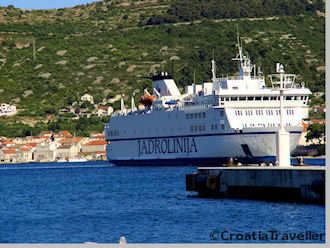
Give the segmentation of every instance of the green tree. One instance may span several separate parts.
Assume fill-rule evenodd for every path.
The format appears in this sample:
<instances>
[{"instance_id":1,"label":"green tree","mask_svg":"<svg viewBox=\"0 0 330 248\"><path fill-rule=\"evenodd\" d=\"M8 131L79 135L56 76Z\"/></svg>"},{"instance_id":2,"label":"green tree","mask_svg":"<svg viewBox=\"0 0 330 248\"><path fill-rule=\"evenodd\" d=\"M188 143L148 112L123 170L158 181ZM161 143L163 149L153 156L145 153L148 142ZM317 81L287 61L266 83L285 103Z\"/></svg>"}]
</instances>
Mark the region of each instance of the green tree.
<instances>
[{"instance_id":1,"label":"green tree","mask_svg":"<svg viewBox=\"0 0 330 248\"><path fill-rule=\"evenodd\" d=\"M325 133L325 126L326 125L322 124L315 123L310 125L307 130L306 141L314 141L312 140L316 139L318 140L318 144L321 144L323 137L324 139Z\"/></svg>"}]
</instances>

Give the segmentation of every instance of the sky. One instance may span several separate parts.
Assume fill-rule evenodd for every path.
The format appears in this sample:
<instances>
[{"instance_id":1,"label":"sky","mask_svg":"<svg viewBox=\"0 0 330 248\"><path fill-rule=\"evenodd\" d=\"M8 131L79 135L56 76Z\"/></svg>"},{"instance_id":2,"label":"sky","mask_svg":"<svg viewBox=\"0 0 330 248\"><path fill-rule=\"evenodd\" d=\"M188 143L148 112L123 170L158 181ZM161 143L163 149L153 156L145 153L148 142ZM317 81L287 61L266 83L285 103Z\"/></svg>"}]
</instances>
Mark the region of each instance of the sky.
<instances>
[{"instance_id":1,"label":"sky","mask_svg":"<svg viewBox=\"0 0 330 248\"><path fill-rule=\"evenodd\" d=\"M18 8L33 9L44 9L59 8L76 6L77 5L93 2L96 0L0 0L0 6L4 6L13 5Z\"/></svg>"}]
</instances>

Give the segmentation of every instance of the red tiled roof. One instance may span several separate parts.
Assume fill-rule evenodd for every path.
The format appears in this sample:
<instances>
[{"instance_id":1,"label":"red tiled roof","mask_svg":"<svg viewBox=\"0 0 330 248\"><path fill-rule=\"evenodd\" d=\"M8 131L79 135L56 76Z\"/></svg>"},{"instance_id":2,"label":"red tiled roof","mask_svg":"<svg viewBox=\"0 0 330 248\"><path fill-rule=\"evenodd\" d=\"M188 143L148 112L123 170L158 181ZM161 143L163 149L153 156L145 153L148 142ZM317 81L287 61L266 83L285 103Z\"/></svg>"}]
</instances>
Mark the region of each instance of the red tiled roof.
<instances>
[{"instance_id":1,"label":"red tiled roof","mask_svg":"<svg viewBox=\"0 0 330 248\"><path fill-rule=\"evenodd\" d=\"M82 139L83 141L83 137L75 137L71 140L75 143L77 143L81 141Z\"/></svg>"},{"instance_id":2,"label":"red tiled roof","mask_svg":"<svg viewBox=\"0 0 330 248\"><path fill-rule=\"evenodd\" d=\"M69 131L65 130L58 132L58 135L64 137L70 138L73 137L71 133Z\"/></svg>"},{"instance_id":3,"label":"red tiled roof","mask_svg":"<svg viewBox=\"0 0 330 248\"><path fill-rule=\"evenodd\" d=\"M16 149L14 148L10 148L12 149L4 149L2 150L4 154L15 154L16 153Z\"/></svg>"},{"instance_id":4,"label":"red tiled roof","mask_svg":"<svg viewBox=\"0 0 330 248\"><path fill-rule=\"evenodd\" d=\"M324 124L325 122L325 120L323 119L311 119L311 122L314 124Z\"/></svg>"},{"instance_id":5,"label":"red tiled roof","mask_svg":"<svg viewBox=\"0 0 330 248\"><path fill-rule=\"evenodd\" d=\"M13 144L13 142L12 141L8 139L9 140L4 140L2 143L6 145L9 144Z\"/></svg>"},{"instance_id":6,"label":"red tiled roof","mask_svg":"<svg viewBox=\"0 0 330 248\"><path fill-rule=\"evenodd\" d=\"M20 150L23 151L29 151L33 148L29 146L23 146L25 147L21 147Z\"/></svg>"},{"instance_id":7,"label":"red tiled roof","mask_svg":"<svg viewBox=\"0 0 330 248\"><path fill-rule=\"evenodd\" d=\"M84 145L84 146L88 146L101 145L105 145L108 143L104 140L93 140L95 141L91 141L85 144Z\"/></svg>"},{"instance_id":8,"label":"red tiled roof","mask_svg":"<svg viewBox=\"0 0 330 248\"><path fill-rule=\"evenodd\" d=\"M37 143L29 143L25 144L26 146L35 147L39 144Z\"/></svg>"},{"instance_id":9,"label":"red tiled roof","mask_svg":"<svg viewBox=\"0 0 330 248\"><path fill-rule=\"evenodd\" d=\"M105 110L107 111L109 108L109 106L98 106L98 109Z\"/></svg>"}]
</instances>

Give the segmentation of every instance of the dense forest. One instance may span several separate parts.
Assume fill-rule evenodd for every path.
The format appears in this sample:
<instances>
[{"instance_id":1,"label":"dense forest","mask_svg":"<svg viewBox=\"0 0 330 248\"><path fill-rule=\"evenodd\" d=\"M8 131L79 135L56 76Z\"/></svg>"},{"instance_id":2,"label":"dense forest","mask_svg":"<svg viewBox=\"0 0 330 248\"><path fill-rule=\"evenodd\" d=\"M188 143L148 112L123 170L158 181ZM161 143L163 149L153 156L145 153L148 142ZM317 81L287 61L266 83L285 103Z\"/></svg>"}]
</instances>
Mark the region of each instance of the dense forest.
<instances>
[{"instance_id":1,"label":"dense forest","mask_svg":"<svg viewBox=\"0 0 330 248\"><path fill-rule=\"evenodd\" d=\"M218 1L220 0L209 0L205 1L197 0L174 0L165 14L151 17L142 21L142 24L152 25L164 23L172 23L184 21L184 22L202 19L242 18L268 17L273 16L291 16L303 14L311 14L317 11L324 12L325 6L323 0L315 0L313 1L303 0L226 0Z\"/></svg>"}]
</instances>

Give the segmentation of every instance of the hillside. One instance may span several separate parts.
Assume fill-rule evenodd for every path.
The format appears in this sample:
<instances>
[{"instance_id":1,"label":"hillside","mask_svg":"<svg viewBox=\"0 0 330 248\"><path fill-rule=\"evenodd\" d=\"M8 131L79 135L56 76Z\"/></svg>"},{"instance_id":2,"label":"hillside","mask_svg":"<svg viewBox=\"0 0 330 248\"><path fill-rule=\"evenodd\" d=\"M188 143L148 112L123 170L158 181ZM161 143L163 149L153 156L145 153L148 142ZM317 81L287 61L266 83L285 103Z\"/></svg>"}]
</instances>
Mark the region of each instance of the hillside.
<instances>
[{"instance_id":1,"label":"hillside","mask_svg":"<svg viewBox=\"0 0 330 248\"><path fill-rule=\"evenodd\" d=\"M287 71L298 74L298 81L304 81L314 91L324 91L325 79L325 21L321 1L294 1L299 4L298 11L284 12L285 8L273 7L277 11L269 12L269 16L256 12L248 15L241 11L228 17L215 11L211 14L202 11L186 17L178 1L159 0L146 1L106 1L64 9L41 11L18 10L12 7L0 9L0 102L15 104L20 110L18 116L0 119L0 135L22 136L45 129L58 129L65 128L78 132L101 131L103 125L101 120L94 118L90 121L85 119L73 121L65 116L59 117L58 110L75 102L85 93L93 95L96 103L105 102L119 94L124 93L127 100L135 89L141 90L151 84L150 80L143 78L158 70L170 70L181 87L191 82L195 70L197 81L210 79L210 61L213 51L218 67L218 74L236 73L236 66L231 59L235 54L236 31L237 27L244 42L244 46L255 63L260 66L265 74L274 72L274 64L279 61L286 65ZM192 1L192 9L197 9L198 1ZM35 59L33 55L33 40L35 44ZM106 104L118 107L118 102ZM213 0L200 2L214 4ZM250 1L242 1L246 4Z\"/></svg>"}]
</instances>

